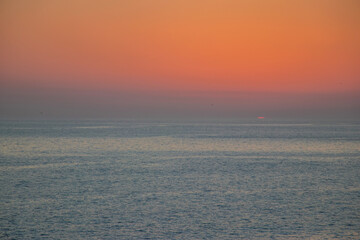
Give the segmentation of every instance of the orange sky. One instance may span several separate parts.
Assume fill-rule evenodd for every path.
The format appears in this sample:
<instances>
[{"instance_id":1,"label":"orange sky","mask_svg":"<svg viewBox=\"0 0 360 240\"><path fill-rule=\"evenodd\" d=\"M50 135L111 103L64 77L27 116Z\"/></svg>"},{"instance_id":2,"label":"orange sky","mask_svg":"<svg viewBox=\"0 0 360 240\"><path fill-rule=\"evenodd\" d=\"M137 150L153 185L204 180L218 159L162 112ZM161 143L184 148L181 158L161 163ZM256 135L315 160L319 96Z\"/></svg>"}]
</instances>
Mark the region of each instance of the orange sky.
<instances>
[{"instance_id":1,"label":"orange sky","mask_svg":"<svg viewBox=\"0 0 360 240\"><path fill-rule=\"evenodd\" d=\"M69 0L6 0L0 2L0 43L1 83L4 87L8 84L35 84L53 87L84 88L106 88L126 90L200 90L211 91L215 90L289 92L311 92L356 91L360 90L360 2L356 0L271 0L196 0L168 1L164 0L115 1Z\"/></svg>"},{"instance_id":2,"label":"orange sky","mask_svg":"<svg viewBox=\"0 0 360 240\"><path fill-rule=\"evenodd\" d=\"M360 118L360 0L141 0L1 0L0 5L0 117L35 117L44 112L55 118L76 117L167 116L183 116L187 115L245 117L255 118L259 116L276 117L319 116L325 118L340 117Z\"/></svg>"}]
</instances>

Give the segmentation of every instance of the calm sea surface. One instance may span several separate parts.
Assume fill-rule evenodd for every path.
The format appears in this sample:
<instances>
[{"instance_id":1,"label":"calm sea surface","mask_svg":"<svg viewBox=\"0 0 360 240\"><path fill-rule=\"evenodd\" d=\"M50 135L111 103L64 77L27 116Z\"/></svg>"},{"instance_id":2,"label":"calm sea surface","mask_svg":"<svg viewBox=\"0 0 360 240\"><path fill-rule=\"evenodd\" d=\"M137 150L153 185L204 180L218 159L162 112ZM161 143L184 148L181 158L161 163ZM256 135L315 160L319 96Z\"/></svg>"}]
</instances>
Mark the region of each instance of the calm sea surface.
<instances>
[{"instance_id":1,"label":"calm sea surface","mask_svg":"<svg viewBox=\"0 0 360 240\"><path fill-rule=\"evenodd\" d=\"M308 239L360 239L360 123L318 123L270 122L266 121L221 123L190 123L125 121L121 122L99 121L1 121L0 126L0 239Z\"/></svg>"}]
</instances>

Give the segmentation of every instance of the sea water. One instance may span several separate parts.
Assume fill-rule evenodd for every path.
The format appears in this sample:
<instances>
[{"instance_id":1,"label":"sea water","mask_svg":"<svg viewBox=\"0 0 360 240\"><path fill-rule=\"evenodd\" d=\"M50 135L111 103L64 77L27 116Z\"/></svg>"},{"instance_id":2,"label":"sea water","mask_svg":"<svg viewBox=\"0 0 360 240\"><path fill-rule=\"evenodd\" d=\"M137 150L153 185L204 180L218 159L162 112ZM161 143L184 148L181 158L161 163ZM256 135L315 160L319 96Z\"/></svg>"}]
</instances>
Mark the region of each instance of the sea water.
<instances>
[{"instance_id":1,"label":"sea water","mask_svg":"<svg viewBox=\"0 0 360 240\"><path fill-rule=\"evenodd\" d=\"M308 239L360 239L360 122L332 123L255 121L251 122L192 122L128 121L0 121L0 239Z\"/></svg>"}]
</instances>

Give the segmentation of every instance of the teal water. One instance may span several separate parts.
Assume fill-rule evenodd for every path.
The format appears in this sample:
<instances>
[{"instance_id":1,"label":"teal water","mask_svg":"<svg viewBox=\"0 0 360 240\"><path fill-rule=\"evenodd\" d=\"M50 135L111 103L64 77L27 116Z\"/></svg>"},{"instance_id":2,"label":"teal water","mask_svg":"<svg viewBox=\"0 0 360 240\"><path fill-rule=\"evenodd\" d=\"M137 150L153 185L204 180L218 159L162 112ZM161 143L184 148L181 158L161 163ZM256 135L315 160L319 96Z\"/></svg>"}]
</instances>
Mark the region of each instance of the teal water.
<instances>
[{"instance_id":1,"label":"teal water","mask_svg":"<svg viewBox=\"0 0 360 240\"><path fill-rule=\"evenodd\" d=\"M111 121L1 121L0 129L0 239L309 239L360 239L360 123L354 122L349 123L273 122L266 121L221 123L192 122L182 123L171 122Z\"/></svg>"}]
</instances>

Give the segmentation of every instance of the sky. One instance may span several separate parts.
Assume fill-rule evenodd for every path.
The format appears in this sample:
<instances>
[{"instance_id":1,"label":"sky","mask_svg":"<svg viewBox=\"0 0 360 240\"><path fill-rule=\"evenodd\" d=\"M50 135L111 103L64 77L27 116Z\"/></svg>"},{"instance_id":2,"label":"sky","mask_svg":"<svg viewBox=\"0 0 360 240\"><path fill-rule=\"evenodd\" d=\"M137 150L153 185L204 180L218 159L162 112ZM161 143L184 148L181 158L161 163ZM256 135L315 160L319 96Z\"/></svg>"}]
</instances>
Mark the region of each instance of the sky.
<instances>
[{"instance_id":1,"label":"sky","mask_svg":"<svg viewBox=\"0 0 360 240\"><path fill-rule=\"evenodd\" d=\"M92 118L100 119L139 118L211 118L254 119L260 116L271 119L313 118L320 119L360 119L360 1L356 0L139 0L1 0L0 5L0 117L7 119L26 119L47 118L51 119Z\"/></svg>"}]
</instances>

